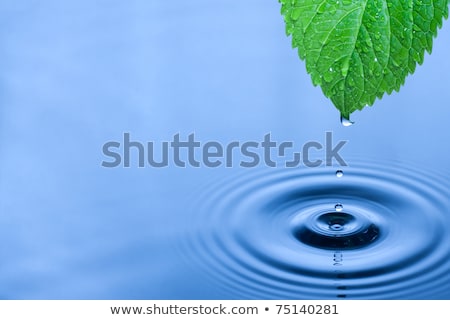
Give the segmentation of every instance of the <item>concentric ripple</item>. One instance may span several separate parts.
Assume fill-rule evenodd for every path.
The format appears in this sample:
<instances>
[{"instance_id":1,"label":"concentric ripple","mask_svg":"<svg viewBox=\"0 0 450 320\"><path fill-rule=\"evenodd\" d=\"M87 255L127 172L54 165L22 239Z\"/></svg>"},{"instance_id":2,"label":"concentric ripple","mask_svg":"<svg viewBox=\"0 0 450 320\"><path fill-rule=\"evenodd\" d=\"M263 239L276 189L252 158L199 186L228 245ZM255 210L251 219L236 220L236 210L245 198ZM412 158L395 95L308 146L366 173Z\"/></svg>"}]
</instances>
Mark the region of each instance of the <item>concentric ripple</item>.
<instances>
[{"instance_id":1,"label":"concentric ripple","mask_svg":"<svg viewBox=\"0 0 450 320\"><path fill-rule=\"evenodd\" d=\"M226 297L258 299L450 299L450 190L448 177L391 163L373 164L351 162L349 167L342 169L345 173L336 175L336 168L266 169L258 171L248 171L238 177L218 182L204 191L189 216L191 220L188 229L193 231L184 238L184 254L200 268Z\"/></svg>"}]
</instances>

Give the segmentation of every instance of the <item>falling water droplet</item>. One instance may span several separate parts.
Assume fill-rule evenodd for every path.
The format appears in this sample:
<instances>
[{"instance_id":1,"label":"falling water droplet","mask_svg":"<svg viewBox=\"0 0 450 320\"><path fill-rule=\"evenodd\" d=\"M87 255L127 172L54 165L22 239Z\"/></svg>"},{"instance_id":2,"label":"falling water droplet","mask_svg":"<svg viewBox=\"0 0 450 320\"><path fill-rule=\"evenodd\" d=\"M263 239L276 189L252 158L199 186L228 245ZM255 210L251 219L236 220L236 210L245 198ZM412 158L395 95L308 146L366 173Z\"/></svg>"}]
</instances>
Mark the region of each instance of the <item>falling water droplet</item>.
<instances>
[{"instance_id":1,"label":"falling water droplet","mask_svg":"<svg viewBox=\"0 0 450 320\"><path fill-rule=\"evenodd\" d=\"M341 212L343 209L343 205L339 203L335 205L335 210L339 212Z\"/></svg>"},{"instance_id":2,"label":"falling water droplet","mask_svg":"<svg viewBox=\"0 0 450 320\"><path fill-rule=\"evenodd\" d=\"M342 170L337 170L336 173L336 177L339 178L343 177L344 174Z\"/></svg>"},{"instance_id":3,"label":"falling water droplet","mask_svg":"<svg viewBox=\"0 0 450 320\"><path fill-rule=\"evenodd\" d=\"M341 120L341 124L346 127L348 127L354 124L354 122L350 120L350 117L348 116L344 116L342 113L340 119Z\"/></svg>"},{"instance_id":4,"label":"falling water droplet","mask_svg":"<svg viewBox=\"0 0 450 320\"><path fill-rule=\"evenodd\" d=\"M343 258L343 254L342 253L337 251L337 253L336 251L333 255L333 260L336 262L342 262Z\"/></svg>"},{"instance_id":5,"label":"falling water droplet","mask_svg":"<svg viewBox=\"0 0 450 320\"><path fill-rule=\"evenodd\" d=\"M337 252L334 253L333 258L333 263L334 261L333 265L336 266L342 266L343 257L342 253L337 251Z\"/></svg>"}]
</instances>

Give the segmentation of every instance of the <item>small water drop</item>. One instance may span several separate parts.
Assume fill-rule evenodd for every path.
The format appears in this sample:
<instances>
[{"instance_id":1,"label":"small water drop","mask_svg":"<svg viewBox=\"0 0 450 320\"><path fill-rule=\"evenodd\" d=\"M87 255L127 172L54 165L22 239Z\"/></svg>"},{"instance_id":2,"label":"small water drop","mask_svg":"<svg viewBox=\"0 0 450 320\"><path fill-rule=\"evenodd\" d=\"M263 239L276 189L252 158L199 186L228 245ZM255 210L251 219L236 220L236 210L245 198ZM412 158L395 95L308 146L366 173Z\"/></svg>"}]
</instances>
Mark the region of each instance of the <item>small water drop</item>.
<instances>
[{"instance_id":1,"label":"small water drop","mask_svg":"<svg viewBox=\"0 0 450 320\"><path fill-rule=\"evenodd\" d=\"M335 205L335 209L337 212L341 212L343 209L343 205L339 203Z\"/></svg>"},{"instance_id":2,"label":"small water drop","mask_svg":"<svg viewBox=\"0 0 450 320\"><path fill-rule=\"evenodd\" d=\"M336 173L336 177L339 178L343 177L344 174L342 170L337 170Z\"/></svg>"},{"instance_id":3,"label":"small water drop","mask_svg":"<svg viewBox=\"0 0 450 320\"><path fill-rule=\"evenodd\" d=\"M344 116L342 113L340 119L342 125L346 127L348 127L354 124L354 122L350 120L350 117L348 116Z\"/></svg>"},{"instance_id":4,"label":"small water drop","mask_svg":"<svg viewBox=\"0 0 450 320\"><path fill-rule=\"evenodd\" d=\"M335 252L333 256L333 260L336 262L342 262L343 258L343 254L340 252Z\"/></svg>"}]
</instances>

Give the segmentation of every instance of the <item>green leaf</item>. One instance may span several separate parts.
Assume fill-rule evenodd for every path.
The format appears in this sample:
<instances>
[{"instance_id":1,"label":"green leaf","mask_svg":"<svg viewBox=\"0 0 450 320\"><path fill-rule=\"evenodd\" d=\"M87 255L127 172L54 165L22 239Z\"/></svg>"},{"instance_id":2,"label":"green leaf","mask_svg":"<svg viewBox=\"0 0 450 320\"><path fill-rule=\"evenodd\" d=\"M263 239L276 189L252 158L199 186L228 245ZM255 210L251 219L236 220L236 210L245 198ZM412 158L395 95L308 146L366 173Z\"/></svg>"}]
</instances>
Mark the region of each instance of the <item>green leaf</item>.
<instances>
[{"instance_id":1,"label":"green leaf","mask_svg":"<svg viewBox=\"0 0 450 320\"><path fill-rule=\"evenodd\" d=\"M448 0L279 0L282 5L281 11L284 16L287 34L292 36L293 47L298 49L299 57L306 62L307 71L311 76L314 85L320 85L325 95L329 97L344 117L348 118L351 113L375 102L376 98L380 98L386 93L390 94L394 90L398 91L405 81L407 75L414 72L417 64L423 64L425 50L431 54L433 37L437 35L437 31L442 25L443 19L448 17Z\"/></svg>"}]
</instances>

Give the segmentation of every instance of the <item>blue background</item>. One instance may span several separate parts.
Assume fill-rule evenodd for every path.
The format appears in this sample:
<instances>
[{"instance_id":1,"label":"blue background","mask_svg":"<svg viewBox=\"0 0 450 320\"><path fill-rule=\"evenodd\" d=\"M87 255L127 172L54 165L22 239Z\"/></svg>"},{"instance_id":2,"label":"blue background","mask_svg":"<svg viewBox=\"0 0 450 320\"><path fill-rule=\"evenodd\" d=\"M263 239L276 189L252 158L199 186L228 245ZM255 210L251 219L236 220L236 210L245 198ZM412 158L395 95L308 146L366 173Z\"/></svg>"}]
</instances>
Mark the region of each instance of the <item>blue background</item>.
<instances>
[{"instance_id":1,"label":"blue background","mask_svg":"<svg viewBox=\"0 0 450 320\"><path fill-rule=\"evenodd\" d=\"M158 1L18 0L0 2L0 298L42 299L131 299L226 298L233 297L217 294L201 273L189 268L174 247L184 229L184 221L189 218L186 206L195 200L196 192L211 181L220 180L236 169L180 168L102 168L102 145L109 140L121 141L123 132L130 132L133 139L143 141L168 141L178 132L184 137L193 132L200 141L261 140L268 131L278 141L294 141L298 146L309 140L323 141L325 131L333 131L335 139L349 140L344 155L412 162L443 172L450 172L449 130L450 108L450 24L446 22L435 42L433 51L401 90L376 102L375 106L351 115L357 124L347 129L340 125L338 112L311 81L285 33L279 3L275 0L224 0Z\"/></svg>"}]
</instances>

